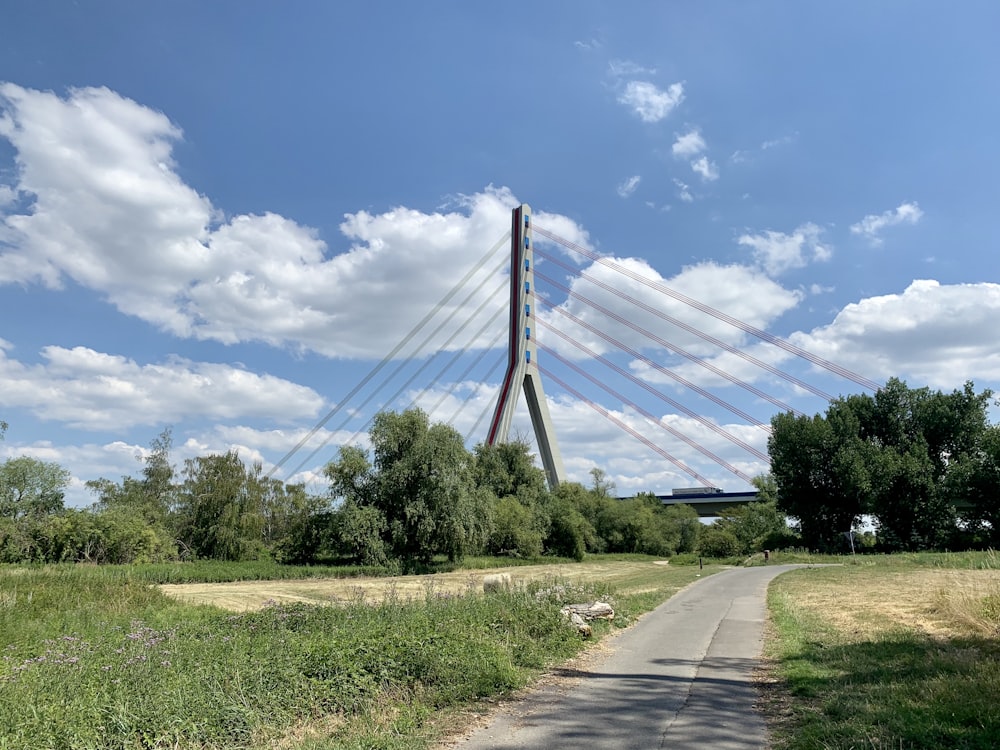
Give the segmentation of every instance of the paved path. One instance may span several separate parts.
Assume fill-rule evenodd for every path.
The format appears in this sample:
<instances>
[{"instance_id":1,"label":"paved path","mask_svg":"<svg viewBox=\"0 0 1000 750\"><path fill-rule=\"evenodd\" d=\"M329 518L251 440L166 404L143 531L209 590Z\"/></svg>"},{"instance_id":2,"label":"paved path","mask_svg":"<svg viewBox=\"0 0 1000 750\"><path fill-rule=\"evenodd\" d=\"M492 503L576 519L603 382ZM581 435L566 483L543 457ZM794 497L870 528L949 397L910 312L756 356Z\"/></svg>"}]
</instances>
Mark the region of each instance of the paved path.
<instances>
[{"instance_id":1,"label":"paved path","mask_svg":"<svg viewBox=\"0 0 1000 750\"><path fill-rule=\"evenodd\" d=\"M582 674L581 679L569 688L545 687L506 708L487 725L453 746L459 750L583 750L636 750L693 748L719 750L759 750L766 746L765 724L753 708L757 695L751 677L762 647L766 586L778 574L800 566L789 565L733 569L709 576L686 588L614 639L612 653Z\"/></svg>"}]
</instances>

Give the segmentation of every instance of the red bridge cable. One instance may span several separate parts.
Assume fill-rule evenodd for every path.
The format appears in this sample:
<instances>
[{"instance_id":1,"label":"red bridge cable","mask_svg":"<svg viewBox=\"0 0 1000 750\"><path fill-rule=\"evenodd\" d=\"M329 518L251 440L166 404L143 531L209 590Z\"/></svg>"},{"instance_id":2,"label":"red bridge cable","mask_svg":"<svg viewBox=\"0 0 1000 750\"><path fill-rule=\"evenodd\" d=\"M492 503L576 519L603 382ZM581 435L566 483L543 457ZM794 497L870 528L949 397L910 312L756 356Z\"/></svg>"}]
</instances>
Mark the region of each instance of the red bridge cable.
<instances>
[{"instance_id":1,"label":"red bridge cable","mask_svg":"<svg viewBox=\"0 0 1000 750\"><path fill-rule=\"evenodd\" d=\"M704 486L708 487L712 485L711 481L704 477L681 461L650 441L650 440L616 417L603 407L589 400L582 394L564 382L545 368L539 366L539 369L546 378L554 382L576 398L583 402L667 460L671 462L685 473L692 477Z\"/></svg>"},{"instance_id":2,"label":"red bridge cable","mask_svg":"<svg viewBox=\"0 0 1000 750\"><path fill-rule=\"evenodd\" d=\"M762 461L770 462L769 456L724 429L710 420L679 403L636 376L555 328L539 319L538 324L551 331L579 349L658 398L701 424L710 430L723 437L749 452ZM540 341L536 341L536 346L551 352L551 348L544 346ZM564 362L563 358L553 352L554 356ZM589 379L590 375L582 374ZM576 365L569 365L575 369Z\"/></svg>"},{"instance_id":3,"label":"red bridge cable","mask_svg":"<svg viewBox=\"0 0 1000 750\"><path fill-rule=\"evenodd\" d=\"M536 341L536 346L602 389L614 398L620 400L639 413L648 420L701 453L715 463L725 468L748 483L752 483L752 477L743 472L715 453L617 392L612 388L574 363L567 360L553 350ZM769 462L769 457L751 448L752 452L766 462Z\"/></svg>"},{"instance_id":4,"label":"red bridge cable","mask_svg":"<svg viewBox=\"0 0 1000 750\"><path fill-rule=\"evenodd\" d=\"M599 336L614 347L632 356L675 381L692 390L696 393L766 432L770 432L771 428L753 416L717 396L651 359L613 337L554 304L536 292L535 299L597 336ZM694 412L684 410L693 416ZM538 276L538 270L534 274Z\"/></svg>"},{"instance_id":5,"label":"red bridge cable","mask_svg":"<svg viewBox=\"0 0 1000 750\"><path fill-rule=\"evenodd\" d=\"M834 397L818 388L757 358L750 354L661 311L584 272L550 254L536 248L534 253L587 281L650 313L655 316L755 365L827 401L832 401ZM703 359L679 350L675 350L681 355L711 370L713 366Z\"/></svg>"},{"instance_id":6,"label":"red bridge cable","mask_svg":"<svg viewBox=\"0 0 1000 750\"><path fill-rule=\"evenodd\" d=\"M647 286L761 339L855 383L869 390L876 391L881 389L882 385L848 369L811 353L774 335L743 322L710 306L693 299L662 284L624 267L607 258L535 225L533 231L544 237Z\"/></svg>"},{"instance_id":7,"label":"red bridge cable","mask_svg":"<svg viewBox=\"0 0 1000 750\"><path fill-rule=\"evenodd\" d=\"M702 366L732 383L739 386L785 411L789 411L797 415L802 414L793 407L706 361L691 354L659 336L639 326L633 322L559 283L536 269L535 275L543 280L605 315L676 353ZM734 407L690 382L673 372L664 370L668 376L733 412ZM547 304L562 314L568 316L573 315L547 301ZM654 367L661 368L643 355L635 355ZM574 319L580 324L586 326L579 318ZM619 348L625 348L624 344L616 343ZM759 423L754 418L750 422Z\"/></svg>"}]
</instances>

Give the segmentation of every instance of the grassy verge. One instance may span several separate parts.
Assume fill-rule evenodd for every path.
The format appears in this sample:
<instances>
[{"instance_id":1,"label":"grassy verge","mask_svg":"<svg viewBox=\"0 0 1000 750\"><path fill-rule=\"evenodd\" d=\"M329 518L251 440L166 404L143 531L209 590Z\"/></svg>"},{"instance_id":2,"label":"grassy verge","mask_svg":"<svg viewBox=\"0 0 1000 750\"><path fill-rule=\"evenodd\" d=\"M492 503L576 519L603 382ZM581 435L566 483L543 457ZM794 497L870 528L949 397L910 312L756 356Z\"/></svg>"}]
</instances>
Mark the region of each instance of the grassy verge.
<instances>
[{"instance_id":1,"label":"grassy verge","mask_svg":"<svg viewBox=\"0 0 1000 750\"><path fill-rule=\"evenodd\" d=\"M771 725L774 748L913 748L995 748L1000 732L1000 560L994 553L946 555L905 555L857 558L842 567L795 571L775 580L769 591L772 632L766 652L771 665L764 691L764 709Z\"/></svg>"},{"instance_id":2,"label":"grassy verge","mask_svg":"<svg viewBox=\"0 0 1000 750\"><path fill-rule=\"evenodd\" d=\"M557 614L560 602L612 598L622 625L708 570L649 565L646 571L606 582L533 581L519 590L489 596L438 592L429 584L423 597L412 602L388 594L377 605L354 600L340 606L288 605L237 614L171 600L147 583L147 577L82 566L0 570L0 749L19 748L200 748L417 748L434 739L436 712L524 686L544 667L575 655L585 645Z\"/></svg>"}]
</instances>

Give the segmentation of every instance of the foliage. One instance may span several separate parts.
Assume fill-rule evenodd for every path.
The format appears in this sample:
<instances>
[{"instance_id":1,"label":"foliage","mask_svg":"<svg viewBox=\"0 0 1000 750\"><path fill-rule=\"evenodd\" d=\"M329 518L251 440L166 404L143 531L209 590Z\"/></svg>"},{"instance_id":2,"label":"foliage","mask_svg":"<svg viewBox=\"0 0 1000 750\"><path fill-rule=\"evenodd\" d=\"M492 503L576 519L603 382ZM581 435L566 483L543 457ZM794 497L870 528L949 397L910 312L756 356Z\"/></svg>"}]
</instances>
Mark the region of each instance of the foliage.
<instances>
[{"instance_id":1,"label":"foliage","mask_svg":"<svg viewBox=\"0 0 1000 750\"><path fill-rule=\"evenodd\" d=\"M55 463L43 461L27 456L21 456L5 460L0 466L0 517L10 518L16 521L23 518L38 518L59 511L63 506L64 489L68 485L70 473Z\"/></svg>"},{"instance_id":2,"label":"foliage","mask_svg":"<svg viewBox=\"0 0 1000 750\"><path fill-rule=\"evenodd\" d=\"M468 552L480 551L489 535L492 518L489 494L475 485L472 456L464 449L462 437L451 427L441 424L431 425L425 413L417 408L399 414L384 412L376 416L371 431L371 458L357 446L341 449L338 459L326 468L333 495L345 502L345 508L370 508L369 517L391 555L405 561L427 562L440 552L455 561Z\"/></svg>"},{"instance_id":3,"label":"foliage","mask_svg":"<svg viewBox=\"0 0 1000 750\"><path fill-rule=\"evenodd\" d=\"M844 533L857 528L862 514L870 514L876 522L880 547L889 550L943 549L959 537L961 516L970 528L995 529L989 520L991 499L1000 496L1000 472L994 471L992 436L996 427L989 427L986 413L991 392L976 393L971 383L949 394L913 388L894 378L873 396L855 395L833 401L825 416L805 417L787 413L774 416L769 446L780 509L799 520L803 541L813 548L838 549Z\"/></svg>"},{"instance_id":4,"label":"foliage","mask_svg":"<svg viewBox=\"0 0 1000 750\"><path fill-rule=\"evenodd\" d=\"M264 493L260 463L246 468L234 450L224 454L188 459L185 464L185 480L181 488L178 527L179 539L195 556L226 560L245 560L258 558L263 553Z\"/></svg>"},{"instance_id":5,"label":"foliage","mask_svg":"<svg viewBox=\"0 0 1000 750\"><path fill-rule=\"evenodd\" d=\"M787 516L777 508L777 485L771 474L755 477L753 483L759 492L757 501L725 511L702 536L702 554L712 557L726 557L795 546L799 538L789 529ZM716 554L724 550L724 554ZM725 532L720 534L715 531Z\"/></svg>"},{"instance_id":6,"label":"foliage","mask_svg":"<svg viewBox=\"0 0 1000 750\"><path fill-rule=\"evenodd\" d=\"M235 748L291 747L304 726L321 727L324 747L423 747L433 739L432 711L521 688L543 667L576 654L583 645L578 635L564 624L557 604L610 596L608 590L551 580L497 595L438 595L429 588L425 599L406 603L391 596L374 606L357 601L333 608L290 604L237 615L169 600L139 577L118 576L134 568L57 566L0 571L0 747ZM693 571L657 570L657 595L615 601L626 620L656 604L693 577Z\"/></svg>"}]
</instances>

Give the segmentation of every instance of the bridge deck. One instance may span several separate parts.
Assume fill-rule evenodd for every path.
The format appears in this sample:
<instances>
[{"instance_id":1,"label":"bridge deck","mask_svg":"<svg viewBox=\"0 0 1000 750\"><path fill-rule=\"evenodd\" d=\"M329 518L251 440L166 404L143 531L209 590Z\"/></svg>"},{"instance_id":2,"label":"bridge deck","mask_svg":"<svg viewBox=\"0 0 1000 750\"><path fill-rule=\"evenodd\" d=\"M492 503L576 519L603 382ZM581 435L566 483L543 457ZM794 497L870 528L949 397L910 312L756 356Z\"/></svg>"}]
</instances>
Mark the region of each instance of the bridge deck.
<instances>
[{"instance_id":1,"label":"bridge deck","mask_svg":"<svg viewBox=\"0 0 1000 750\"><path fill-rule=\"evenodd\" d=\"M737 506L757 501L757 494L754 490L748 492L732 492L676 495L659 495L655 496L665 505L684 504L689 505L695 509L700 517L717 517L723 512Z\"/></svg>"}]
</instances>

